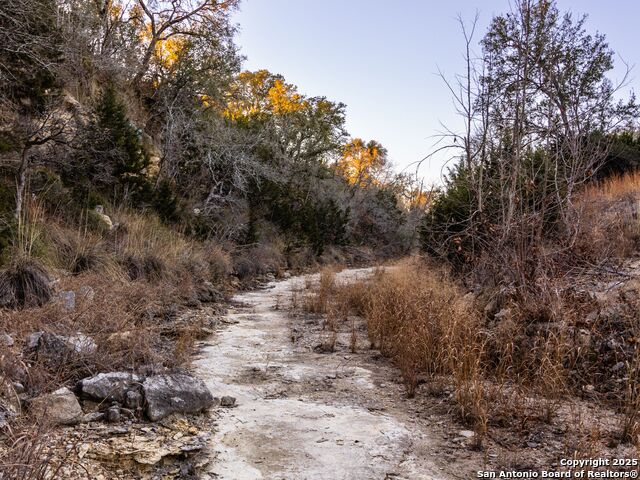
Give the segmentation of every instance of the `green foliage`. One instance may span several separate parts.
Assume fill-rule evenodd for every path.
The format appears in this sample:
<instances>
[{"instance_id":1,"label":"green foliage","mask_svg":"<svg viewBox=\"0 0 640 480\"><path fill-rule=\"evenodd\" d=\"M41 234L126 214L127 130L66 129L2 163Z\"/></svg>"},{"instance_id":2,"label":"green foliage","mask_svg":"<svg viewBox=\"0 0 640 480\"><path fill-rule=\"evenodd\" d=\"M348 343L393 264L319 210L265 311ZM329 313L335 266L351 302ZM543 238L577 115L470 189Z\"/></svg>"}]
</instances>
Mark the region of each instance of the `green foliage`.
<instances>
[{"instance_id":1,"label":"green foliage","mask_svg":"<svg viewBox=\"0 0 640 480\"><path fill-rule=\"evenodd\" d=\"M602 167L597 173L597 177L601 179L611 175L621 175L627 172L640 168L640 135L632 130L626 130L621 132L618 132L610 137L611 144L605 161Z\"/></svg>"},{"instance_id":2,"label":"green foliage","mask_svg":"<svg viewBox=\"0 0 640 480\"><path fill-rule=\"evenodd\" d=\"M158 22L172 21L154 31L148 31L148 13L135 3L114 3L113 8L102 11L86 0L3 0L0 4L0 61L15 82L0 95L11 107L11 128L0 127L0 154L25 150L25 186L42 202L45 214L99 233L103 225L92 209L99 205L155 212L163 220L202 240L215 237L259 249L265 243L284 238L289 247L321 254L326 246L353 243L381 246L396 245L406 212L399 208L399 192L387 187L387 164L383 147L373 141L368 144L376 154L374 165L363 164L367 171L357 185L336 174L335 164L349 139L345 126L345 105L322 96L306 96L281 76L264 70L240 73L242 59L233 38L236 30L228 16L236 2L226 2L224 9L211 1L198 15L173 17L166 12L194 7L188 2L148 5ZM26 49L6 48L16 36ZM0 174L14 184L14 169ZM24 32L17 31L20 25L27 25Z\"/></svg>"},{"instance_id":3,"label":"green foliage","mask_svg":"<svg viewBox=\"0 0 640 480\"><path fill-rule=\"evenodd\" d=\"M0 4L0 63L3 71L0 75L0 87L5 95L25 110L38 111L43 107L52 89L59 85L51 65L61 63L60 33L56 25L57 6L55 0L34 0L27 2L12 0L3 0Z\"/></svg>"},{"instance_id":4,"label":"green foliage","mask_svg":"<svg viewBox=\"0 0 640 480\"><path fill-rule=\"evenodd\" d=\"M155 210L163 221L174 223L180 221L180 211L179 198L172 185L167 179L163 179L154 192L153 205Z\"/></svg>"},{"instance_id":5,"label":"green foliage","mask_svg":"<svg viewBox=\"0 0 640 480\"><path fill-rule=\"evenodd\" d=\"M317 254L321 254L327 244L339 245L345 243L346 226L349 214L348 210L341 208L336 201L330 198L322 198L311 193L307 187L292 182L286 185L273 182L264 182L254 196L256 200L253 209L259 209L264 218L280 227L290 240L291 246L299 246L306 243L312 246ZM255 239L256 234L252 233Z\"/></svg>"},{"instance_id":6,"label":"green foliage","mask_svg":"<svg viewBox=\"0 0 640 480\"><path fill-rule=\"evenodd\" d=\"M468 179L468 172L461 163L451 171L445 180L445 187L437 195L429 210L425 215L419 230L420 240L422 249L432 255L443 255L454 265L460 265L466 261L465 253L471 251L469 243L471 239L463 233L469 229L474 200Z\"/></svg>"},{"instance_id":7,"label":"green foliage","mask_svg":"<svg viewBox=\"0 0 640 480\"><path fill-rule=\"evenodd\" d=\"M152 186L146 172L150 162L148 154L144 148L141 139L141 133L128 119L125 106L118 97L114 84L108 84L94 110L94 117L87 129L81 137L77 155L72 162L63 164L63 179L75 190L75 197L91 203L89 199L96 193L107 196L117 202L127 200L136 204L151 202Z\"/></svg>"},{"instance_id":8,"label":"green foliage","mask_svg":"<svg viewBox=\"0 0 640 480\"><path fill-rule=\"evenodd\" d=\"M97 117L96 128L104 134L102 148L111 158L114 165L113 174L121 183L135 184L144 174L144 170L149 166L149 158L142 145L140 138L140 131L133 126L127 117L125 106L117 97L114 85L110 83L105 90L95 112Z\"/></svg>"}]
</instances>

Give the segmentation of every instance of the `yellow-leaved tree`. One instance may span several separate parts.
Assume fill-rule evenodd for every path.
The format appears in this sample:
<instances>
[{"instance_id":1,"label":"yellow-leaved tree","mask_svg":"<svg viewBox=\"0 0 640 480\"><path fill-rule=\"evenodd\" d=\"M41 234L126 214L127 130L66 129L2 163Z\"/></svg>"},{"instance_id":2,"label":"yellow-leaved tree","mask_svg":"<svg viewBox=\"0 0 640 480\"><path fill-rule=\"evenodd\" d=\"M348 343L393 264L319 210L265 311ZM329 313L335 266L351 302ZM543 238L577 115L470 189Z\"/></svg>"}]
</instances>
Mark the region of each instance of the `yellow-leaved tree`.
<instances>
[{"instance_id":1,"label":"yellow-leaved tree","mask_svg":"<svg viewBox=\"0 0 640 480\"><path fill-rule=\"evenodd\" d=\"M374 140L366 142L359 138L355 138L344 145L342 151L342 155L336 163L336 171L347 180L349 184L356 186L361 186L373 184L380 184L384 182L389 170L389 164L387 156L387 151L381 144Z\"/></svg>"}]
</instances>

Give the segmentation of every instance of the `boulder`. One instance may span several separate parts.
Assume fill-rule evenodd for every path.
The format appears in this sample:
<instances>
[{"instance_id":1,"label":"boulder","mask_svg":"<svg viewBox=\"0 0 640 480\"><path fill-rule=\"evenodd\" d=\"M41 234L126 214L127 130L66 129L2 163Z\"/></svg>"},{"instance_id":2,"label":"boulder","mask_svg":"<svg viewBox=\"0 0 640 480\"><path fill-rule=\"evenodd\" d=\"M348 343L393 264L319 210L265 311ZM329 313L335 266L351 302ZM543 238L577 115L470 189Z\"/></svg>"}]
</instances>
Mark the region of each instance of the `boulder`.
<instances>
[{"instance_id":1,"label":"boulder","mask_svg":"<svg viewBox=\"0 0 640 480\"><path fill-rule=\"evenodd\" d=\"M86 378L78 382L78 389L82 398L86 398L98 402L102 402L106 401L111 402L115 401L121 404L125 404L127 400L129 392L139 390L143 378L136 374L125 372L110 372L108 373L101 373L89 378Z\"/></svg>"},{"instance_id":2,"label":"boulder","mask_svg":"<svg viewBox=\"0 0 640 480\"><path fill-rule=\"evenodd\" d=\"M211 407L214 402L213 396L202 380L185 374L166 374L148 377L143 383L143 389L146 401L146 414L150 420L157 421L173 413L194 413L203 411Z\"/></svg>"},{"instance_id":3,"label":"boulder","mask_svg":"<svg viewBox=\"0 0 640 480\"><path fill-rule=\"evenodd\" d=\"M38 414L42 415L55 425L71 425L79 423L83 418L83 413L79 403L75 395L67 388L63 387L50 394L45 395L35 398L31 403L31 409Z\"/></svg>"},{"instance_id":4,"label":"boulder","mask_svg":"<svg viewBox=\"0 0 640 480\"><path fill-rule=\"evenodd\" d=\"M24 349L24 353L27 358L35 356L40 359L54 363L61 364L67 361L74 356L83 356L93 354L97 350L97 346L92 338L84 334L80 333L70 336L64 336L46 332L36 332L31 334L27 337Z\"/></svg>"}]
</instances>

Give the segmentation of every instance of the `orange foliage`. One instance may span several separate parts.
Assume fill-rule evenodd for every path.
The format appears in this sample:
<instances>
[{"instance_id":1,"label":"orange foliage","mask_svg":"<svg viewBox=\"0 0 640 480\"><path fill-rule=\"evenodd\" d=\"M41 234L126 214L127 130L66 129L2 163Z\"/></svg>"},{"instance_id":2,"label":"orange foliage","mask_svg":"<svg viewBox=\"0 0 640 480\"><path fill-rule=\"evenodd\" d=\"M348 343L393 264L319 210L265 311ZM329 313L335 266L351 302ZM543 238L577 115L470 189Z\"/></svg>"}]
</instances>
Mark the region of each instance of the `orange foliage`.
<instances>
[{"instance_id":1,"label":"orange foliage","mask_svg":"<svg viewBox=\"0 0 640 480\"><path fill-rule=\"evenodd\" d=\"M366 144L361 138L357 138L344 145L341 158L336 164L336 170L352 185L362 185L368 183L376 183L380 181L379 175L387 165L387 153L385 148L375 141L370 141Z\"/></svg>"},{"instance_id":2,"label":"orange foliage","mask_svg":"<svg viewBox=\"0 0 640 480\"><path fill-rule=\"evenodd\" d=\"M232 89L230 99L224 112L225 116L233 120L262 115L284 115L304 111L309 105L304 96L298 93L294 85L286 83L282 77L263 69L255 72L245 71L238 75L236 83Z\"/></svg>"}]
</instances>

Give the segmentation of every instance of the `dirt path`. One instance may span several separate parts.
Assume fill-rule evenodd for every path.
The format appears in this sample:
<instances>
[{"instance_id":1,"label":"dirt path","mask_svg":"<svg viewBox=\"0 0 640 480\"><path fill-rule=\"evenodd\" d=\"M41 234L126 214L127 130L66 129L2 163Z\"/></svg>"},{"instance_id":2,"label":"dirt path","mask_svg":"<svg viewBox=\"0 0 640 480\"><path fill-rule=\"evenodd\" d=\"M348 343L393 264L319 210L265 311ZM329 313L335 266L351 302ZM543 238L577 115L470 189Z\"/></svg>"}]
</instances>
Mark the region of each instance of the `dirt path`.
<instances>
[{"instance_id":1,"label":"dirt path","mask_svg":"<svg viewBox=\"0 0 640 480\"><path fill-rule=\"evenodd\" d=\"M237 398L237 408L217 410L218 429L211 443L215 458L210 469L210 477L230 480L261 479L453 479L436 466L437 449L426 422L422 422L410 412L393 368L366 347L366 334L360 331L361 353L350 353L348 338L338 338L336 350L331 353L316 353L313 347L321 340L320 318L294 317L286 310L295 291L316 277L294 277L269 284L266 289L238 295L234 299L240 306L231 310L225 318L228 325L204 348L196 362L198 373L207 383L214 395L230 395ZM372 273L370 269L350 269L339 273L338 280L344 282Z\"/></svg>"}]
</instances>

